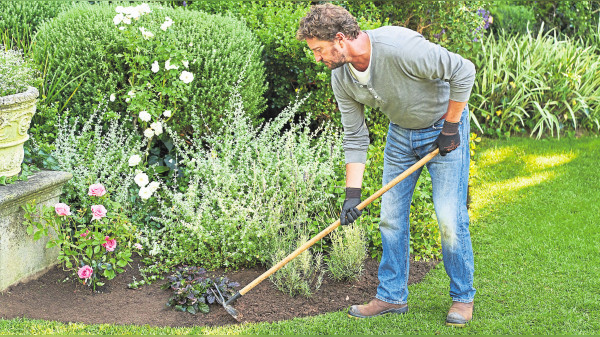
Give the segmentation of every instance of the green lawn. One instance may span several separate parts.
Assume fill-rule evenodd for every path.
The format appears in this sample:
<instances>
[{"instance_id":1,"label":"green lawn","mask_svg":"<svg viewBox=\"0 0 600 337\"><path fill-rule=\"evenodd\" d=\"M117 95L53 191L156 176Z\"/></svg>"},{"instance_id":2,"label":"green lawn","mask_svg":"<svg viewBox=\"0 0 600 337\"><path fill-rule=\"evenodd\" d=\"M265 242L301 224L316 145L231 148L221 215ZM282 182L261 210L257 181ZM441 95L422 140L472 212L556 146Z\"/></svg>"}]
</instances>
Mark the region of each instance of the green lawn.
<instances>
[{"instance_id":1,"label":"green lawn","mask_svg":"<svg viewBox=\"0 0 600 337\"><path fill-rule=\"evenodd\" d=\"M600 139L595 138L551 140L513 139L503 141L484 141L476 155L477 169L473 179L471 212L473 245L475 253L475 285L477 289L475 319L465 330L444 327L444 318L450 303L447 277L441 264L427 276L423 282L411 286L409 300L410 312L403 316L386 316L368 320L349 319L344 311L270 324L251 324L214 328L157 328L130 326L67 324L44 321L24 320L0 320L0 334L233 334L553 334L598 334L600 330L600 172Z\"/></svg>"}]
</instances>

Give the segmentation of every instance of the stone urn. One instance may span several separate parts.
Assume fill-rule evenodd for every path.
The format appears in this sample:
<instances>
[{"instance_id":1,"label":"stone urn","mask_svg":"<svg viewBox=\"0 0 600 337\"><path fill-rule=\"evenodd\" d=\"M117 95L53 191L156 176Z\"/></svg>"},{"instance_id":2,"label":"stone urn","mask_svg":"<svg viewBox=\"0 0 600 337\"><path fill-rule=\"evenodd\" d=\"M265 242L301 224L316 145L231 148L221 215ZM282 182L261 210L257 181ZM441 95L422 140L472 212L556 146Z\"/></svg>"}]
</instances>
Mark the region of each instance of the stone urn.
<instances>
[{"instance_id":1,"label":"stone urn","mask_svg":"<svg viewBox=\"0 0 600 337\"><path fill-rule=\"evenodd\" d=\"M6 176L8 177L16 175L20 172L24 154L23 143L29 139L28 131L33 116L36 110L36 104L39 93L37 89L30 86L26 92L0 97L0 176Z\"/></svg>"}]
</instances>

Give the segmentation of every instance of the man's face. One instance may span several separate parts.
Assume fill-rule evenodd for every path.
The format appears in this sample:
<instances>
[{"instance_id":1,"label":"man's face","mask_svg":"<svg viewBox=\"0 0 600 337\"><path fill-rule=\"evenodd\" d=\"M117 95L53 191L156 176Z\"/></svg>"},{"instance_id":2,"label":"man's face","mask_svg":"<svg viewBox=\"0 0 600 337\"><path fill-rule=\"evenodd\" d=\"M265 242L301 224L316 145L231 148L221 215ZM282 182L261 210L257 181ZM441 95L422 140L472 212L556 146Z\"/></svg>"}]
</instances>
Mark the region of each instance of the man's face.
<instances>
[{"instance_id":1,"label":"man's face","mask_svg":"<svg viewBox=\"0 0 600 337\"><path fill-rule=\"evenodd\" d=\"M345 56L341 47L340 40L336 38L334 41L328 41L320 40L316 38L307 38L306 41L309 47L313 52L316 62L321 62L325 64L328 68L332 70L340 67L347 62Z\"/></svg>"}]
</instances>

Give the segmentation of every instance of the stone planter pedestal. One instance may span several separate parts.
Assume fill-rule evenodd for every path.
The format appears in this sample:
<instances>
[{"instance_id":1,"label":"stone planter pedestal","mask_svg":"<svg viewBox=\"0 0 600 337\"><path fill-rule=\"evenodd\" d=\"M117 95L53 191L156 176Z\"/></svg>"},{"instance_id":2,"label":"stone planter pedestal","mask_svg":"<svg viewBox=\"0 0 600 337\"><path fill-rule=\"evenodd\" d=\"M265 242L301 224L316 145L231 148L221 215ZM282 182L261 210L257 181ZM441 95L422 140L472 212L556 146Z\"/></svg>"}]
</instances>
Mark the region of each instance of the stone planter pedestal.
<instances>
[{"instance_id":1,"label":"stone planter pedestal","mask_svg":"<svg viewBox=\"0 0 600 337\"><path fill-rule=\"evenodd\" d=\"M59 200L63 185L72 177L71 173L56 171L41 171L29 177L28 181L19 181L6 186L0 186L0 292L12 285L32 279L42 274L57 263L59 248L55 247L49 249L45 248L48 238L43 238L37 241L33 241L33 235L28 235L24 223L24 210L20 207L34 200L38 206L44 205L53 207Z\"/></svg>"}]
</instances>

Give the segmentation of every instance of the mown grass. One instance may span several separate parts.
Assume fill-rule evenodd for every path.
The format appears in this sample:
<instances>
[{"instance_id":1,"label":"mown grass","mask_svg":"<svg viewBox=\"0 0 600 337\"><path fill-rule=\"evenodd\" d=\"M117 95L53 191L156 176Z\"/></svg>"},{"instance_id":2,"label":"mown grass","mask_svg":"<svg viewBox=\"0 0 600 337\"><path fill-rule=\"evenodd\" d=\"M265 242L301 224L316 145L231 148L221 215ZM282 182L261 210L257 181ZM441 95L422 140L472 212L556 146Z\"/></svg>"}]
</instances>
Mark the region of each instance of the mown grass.
<instances>
[{"instance_id":1,"label":"mown grass","mask_svg":"<svg viewBox=\"0 0 600 337\"><path fill-rule=\"evenodd\" d=\"M473 242L476 266L475 285L477 289L475 319L466 329L446 328L443 323L449 303L447 277L441 264L427 276L423 282L411 286L409 302L411 311L405 316L387 316L366 320L349 319L344 311L274 323L249 324L210 328L156 328L144 326L88 325L21 319L0 321L0 334L573 334L597 334L600 330L600 205L600 169L598 164L600 155L600 138L584 138L578 139L544 140L520 139L484 141L476 155L477 169L473 179L471 213Z\"/></svg>"}]
</instances>

